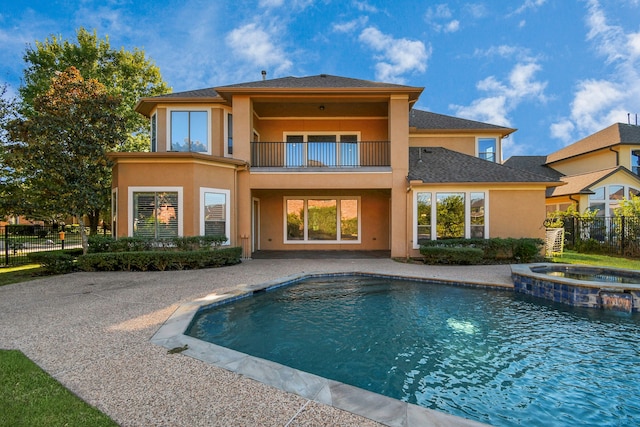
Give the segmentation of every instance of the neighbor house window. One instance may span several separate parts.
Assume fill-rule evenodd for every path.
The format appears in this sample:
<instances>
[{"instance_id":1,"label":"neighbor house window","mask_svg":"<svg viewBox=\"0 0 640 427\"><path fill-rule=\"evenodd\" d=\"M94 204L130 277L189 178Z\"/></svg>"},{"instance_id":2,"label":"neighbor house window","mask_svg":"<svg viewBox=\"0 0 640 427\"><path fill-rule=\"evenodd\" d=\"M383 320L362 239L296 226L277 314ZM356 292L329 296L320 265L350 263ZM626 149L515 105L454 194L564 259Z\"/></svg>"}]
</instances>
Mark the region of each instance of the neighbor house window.
<instances>
[{"instance_id":1,"label":"neighbor house window","mask_svg":"<svg viewBox=\"0 0 640 427\"><path fill-rule=\"evenodd\" d=\"M180 235L180 230L179 223L180 219L179 197L178 192L170 191L132 191L132 198L133 220L132 235L135 237L158 238L166 238L175 237Z\"/></svg>"},{"instance_id":2,"label":"neighbor house window","mask_svg":"<svg viewBox=\"0 0 640 427\"><path fill-rule=\"evenodd\" d=\"M285 243L305 242L323 243L342 242L358 243L360 239L360 225L359 198L341 197L326 197L318 198L311 197L307 198L285 198L285 209L286 213L285 224Z\"/></svg>"},{"instance_id":3,"label":"neighbor house window","mask_svg":"<svg viewBox=\"0 0 640 427\"><path fill-rule=\"evenodd\" d=\"M478 157L492 162L497 162L497 138L477 138L478 152Z\"/></svg>"},{"instance_id":4,"label":"neighbor house window","mask_svg":"<svg viewBox=\"0 0 640 427\"><path fill-rule=\"evenodd\" d=\"M593 194L589 195L589 210L593 211L597 211L597 216L599 217L614 216L614 210L620 207L623 199L630 199L640 194L640 190L626 185L615 185L601 186L593 189Z\"/></svg>"},{"instance_id":5,"label":"neighbor house window","mask_svg":"<svg viewBox=\"0 0 640 427\"><path fill-rule=\"evenodd\" d=\"M201 213L200 234L206 236L225 236L229 244L230 230L229 218L230 218L229 190L208 188L201 188L200 194L201 206Z\"/></svg>"},{"instance_id":6,"label":"neighbor house window","mask_svg":"<svg viewBox=\"0 0 640 427\"><path fill-rule=\"evenodd\" d=\"M350 133L340 134L336 133L330 134L307 134L302 133L285 135L286 146L285 159L285 167L355 167L359 166L358 140L359 135L355 133Z\"/></svg>"},{"instance_id":7,"label":"neighbor house window","mask_svg":"<svg viewBox=\"0 0 640 427\"><path fill-rule=\"evenodd\" d=\"M634 174L639 175L640 175L640 150L632 150L631 168Z\"/></svg>"},{"instance_id":8,"label":"neighbor house window","mask_svg":"<svg viewBox=\"0 0 640 427\"><path fill-rule=\"evenodd\" d=\"M181 152L199 152L204 153L209 152L208 112L204 111L171 111L171 133L170 150Z\"/></svg>"},{"instance_id":9,"label":"neighbor house window","mask_svg":"<svg viewBox=\"0 0 640 427\"><path fill-rule=\"evenodd\" d=\"M487 192L433 192L419 191L414 194L414 248L418 248L423 243L429 240L461 238L486 238L488 234Z\"/></svg>"},{"instance_id":10,"label":"neighbor house window","mask_svg":"<svg viewBox=\"0 0 640 427\"><path fill-rule=\"evenodd\" d=\"M151 132L150 137L151 141L151 145L150 149L152 153L157 151L157 114L154 113L151 117Z\"/></svg>"}]
</instances>

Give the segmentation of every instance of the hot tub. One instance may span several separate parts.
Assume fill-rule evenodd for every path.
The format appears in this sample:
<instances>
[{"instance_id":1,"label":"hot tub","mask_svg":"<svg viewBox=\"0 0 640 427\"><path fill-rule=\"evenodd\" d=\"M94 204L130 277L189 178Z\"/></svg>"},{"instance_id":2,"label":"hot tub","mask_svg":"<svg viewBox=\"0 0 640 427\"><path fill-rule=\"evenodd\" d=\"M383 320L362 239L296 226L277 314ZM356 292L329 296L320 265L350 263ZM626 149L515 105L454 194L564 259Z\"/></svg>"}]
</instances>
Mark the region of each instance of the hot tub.
<instances>
[{"instance_id":1,"label":"hot tub","mask_svg":"<svg viewBox=\"0 0 640 427\"><path fill-rule=\"evenodd\" d=\"M515 265L511 267L514 286L516 292L578 307L596 308L627 312L640 312L640 271L621 269L562 264L541 263Z\"/></svg>"}]
</instances>

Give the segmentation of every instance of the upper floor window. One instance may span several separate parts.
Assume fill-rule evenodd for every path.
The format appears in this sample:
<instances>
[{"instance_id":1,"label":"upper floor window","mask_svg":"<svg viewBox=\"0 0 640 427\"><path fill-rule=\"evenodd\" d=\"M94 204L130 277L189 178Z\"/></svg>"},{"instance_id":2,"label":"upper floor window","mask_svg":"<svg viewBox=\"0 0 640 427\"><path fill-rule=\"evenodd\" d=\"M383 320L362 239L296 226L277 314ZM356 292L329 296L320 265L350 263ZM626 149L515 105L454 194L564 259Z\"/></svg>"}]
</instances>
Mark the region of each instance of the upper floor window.
<instances>
[{"instance_id":1,"label":"upper floor window","mask_svg":"<svg viewBox=\"0 0 640 427\"><path fill-rule=\"evenodd\" d=\"M171 111L171 131L170 150L181 152L197 152L206 153L210 151L209 146L208 115L207 111Z\"/></svg>"},{"instance_id":2,"label":"upper floor window","mask_svg":"<svg viewBox=\"0 0 640 427\"><path fill-rule=\"evenodd\" d=\"M228 114L227 117L227 153L230 155L234 154L233 153L233 123L232 114Z\"/></svg>"},{"instance_id":3,"label":"upper floor window","mask_svg":"<svg viewBox=\"0 0 640 427\"><path fill-rule=\"evenodd\" d=\"M492 137L488 138L483 137L477 139L478 151L478 157L493 162L497 162L497 139Z\"/></svg>"},{"instance_id":4,"label":"upper floor window","mask_svg":"<svg viewBox=\"0 0 640 427\"><path fill-rule=\"evenodd\" d=\"M359 167L358 134L292 134L286 136L286 167Z\"/></svg>"},{"instance_id":5,"label":"upper floor window","mask_svg":"<svg viewBox=\"0 0 640 427\"><path fill-rule=\"evenodd\" d=\"M150 149L152 153L157 151L157 114L154 113L151 117L151 133L150 137L151 145Z\"/></svg>"}]
</instances>

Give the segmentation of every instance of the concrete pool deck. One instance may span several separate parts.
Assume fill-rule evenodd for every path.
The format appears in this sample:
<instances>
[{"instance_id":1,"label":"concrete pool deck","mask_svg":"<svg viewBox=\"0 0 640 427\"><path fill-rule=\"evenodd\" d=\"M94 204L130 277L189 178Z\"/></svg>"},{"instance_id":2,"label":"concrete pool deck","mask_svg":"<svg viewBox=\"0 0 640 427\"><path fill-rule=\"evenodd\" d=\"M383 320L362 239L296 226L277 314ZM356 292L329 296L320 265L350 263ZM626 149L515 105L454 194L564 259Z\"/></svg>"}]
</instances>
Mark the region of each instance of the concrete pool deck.
<instances>
[{"instance_id":1,"label":"concrete pool deck","mask_svg":"<svg viewBox=\"0 0 640 427\"><path fill-rule=\"evenodd\" d=\"M352 413L265 385L246 376L208 364L184 354L168 354L167 348L154 344L150 339L180 306L211 294L233 293L284 277L308 273L358 272L384 274L512 287L510 265L444 267L399 263L389 259L345 259L300 259L292 260L254 259L235 266L217 269L171 272L141 272L81 273L37 279L29 282L0 287L0 349L19 349L73 392L111 417L122 426L296 426L311 425L376 426L380 424ZM452 419L435 414L429 419L420 420L427 426L451 425ZM479 425L474 422L456 419L457 425Z\"/></svg>"}]
</instances>

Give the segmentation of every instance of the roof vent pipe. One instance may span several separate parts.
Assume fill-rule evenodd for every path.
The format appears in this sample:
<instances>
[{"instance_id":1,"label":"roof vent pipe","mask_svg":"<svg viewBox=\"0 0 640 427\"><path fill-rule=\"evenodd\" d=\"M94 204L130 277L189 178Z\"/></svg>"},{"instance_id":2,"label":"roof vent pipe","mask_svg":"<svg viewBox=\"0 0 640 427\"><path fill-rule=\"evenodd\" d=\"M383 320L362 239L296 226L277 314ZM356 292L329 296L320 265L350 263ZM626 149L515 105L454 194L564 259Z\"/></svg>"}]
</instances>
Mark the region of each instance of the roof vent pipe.
<instances>
[{"instance_id":1,"label":"roof vent pipe","mask_svg":"<svg viewBox=\"0 0 640 427\"><path fill-rule=\"evenodd\" d=\"M265 81L266 79L267 72L266 70L262 70L261 72L262 76L262 80Z\"/></svg>"}]
</instances>

